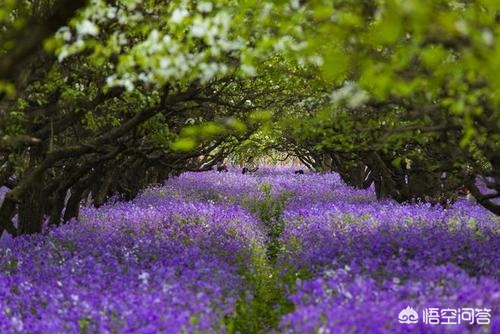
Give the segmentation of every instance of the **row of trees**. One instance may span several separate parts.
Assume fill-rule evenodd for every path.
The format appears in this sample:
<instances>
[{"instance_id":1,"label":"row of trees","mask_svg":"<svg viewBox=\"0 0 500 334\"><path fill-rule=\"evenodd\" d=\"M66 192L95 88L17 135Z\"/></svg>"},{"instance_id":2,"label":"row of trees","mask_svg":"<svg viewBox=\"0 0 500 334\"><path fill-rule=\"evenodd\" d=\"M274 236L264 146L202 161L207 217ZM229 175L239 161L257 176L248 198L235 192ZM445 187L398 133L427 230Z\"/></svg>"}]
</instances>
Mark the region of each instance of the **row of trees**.
<instances>
[{"instance_id":1,"label":"row of trees","mask_svg":"<svg viewBox=\"0 0 500 334\"><path fill-rule=\"evenodd\" d=\"M0 11L0 185L10 188L0 208L0 233L5 230L14 235L41 231L45 217L55 225L77 216L81 201L88 200L99 206L112 194L118 193L132 199L141 188L186 170L207 170L239 148L239 152L273 149L296 155L312 169L337 171L352 186L367 187L374 181L379 198L391 197L401 201L448 198L465 183L483 206L500 215L499 206L494 202L500 191L500 138L498 79L500 44L498 38L499 8L495 1L359 1L271 2L145 1L126 0L104 1L33 0L21 3L8 0ZM475 185L477 176L483 177L492 193L485 194Z\"/></svg>"},{"instance_id":2,"label":"row of trees","mask_svg":"<svg viewBox=\"0 0 500 334\"><path fill-rule=\"evenodd\" d=\"M289 71L288 62L283 56L288 43L284 38L279 52L274 46L282 38L280 33L273 37L265 30L275 12L256 4L246 9L236 3L221 5L204 2L93 1L89 4L60 0L27 2L24 8L13 1L1 16L6 27L1 62L6 69L2 74L2 93L0 121L0 184L9 188L0 209L0 233L5 230L14 235L41 232L44 220L56 225L76 217L82 200L101 206L109 196L117 193L132 199L142 187L188 170L207 170L229 155L241 141L249 137L269 115L272 110L279 110L302 100L298 80L293 81L294 92L289 91L294 73L275 76L278 70ZM22 39L33 30L33 25L51 29L26 42ZM262 11L259 17L248 15L250 9Z\"/></svg>"},{"instance_id":3,"label":"row of trees","mask_svg":"<svg viewBox=\"0 0 500 334\"><path fill-rule=\"evenodd\" d=\"M500 215L500 125L498 73L500 73L499 4L493 1L386 1L382 3L375 1L337 1L331 6L325 6L315 19L319 23L324 16L335 22L322 25L312 42L324 57L323 78L334 84L333 92L311 104L309 109L296 110L282 119L276 130L285 139L275 143L277 148L294 151L308 167L318 170L333 170L339 173L346 182L356 187L367 187L374 183L378 198L390 197L402 202L419 200L444 203L454 200L460 188L466 186L482 206Z\"/></svg>"}]
</instances>

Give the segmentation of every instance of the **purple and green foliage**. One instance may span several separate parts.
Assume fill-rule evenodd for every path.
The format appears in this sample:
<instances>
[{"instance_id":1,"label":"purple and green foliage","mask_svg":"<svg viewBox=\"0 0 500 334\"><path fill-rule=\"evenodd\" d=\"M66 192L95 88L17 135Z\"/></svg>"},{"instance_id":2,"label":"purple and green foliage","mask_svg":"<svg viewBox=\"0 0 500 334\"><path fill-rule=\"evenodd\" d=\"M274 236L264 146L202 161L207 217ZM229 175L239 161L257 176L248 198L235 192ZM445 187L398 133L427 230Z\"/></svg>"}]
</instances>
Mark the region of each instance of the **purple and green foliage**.
<instances>
[{"instance_id":1,"label":"purple and green foliage","mask_svg":"<svg viewBox=\"0 0 500 334\"><path fill-rule=\"evenodd\" d=\"M391 201L377 202L373 190L358 190L345 186L336 174L316 174L294 175L292 169L261 169L257 174L223 173L186 173L159 186L148 188L134 201L110 203L100 208L83 208L80 219L42 234L11 238L4 235L0 242L0 333L85 333L226 332L357 333L414 332L491 333L500 332L500 254L499 219L482 208L462 200L445 209L424 204L401 205ZM464 308L491 309L491 324L427 325L421 319L424 308ZM397 315L408 306L416 310L421 318L417 324L400 324Z\"/></svg>"},{"instance_id":2,"label":"purple and green foliage","mask_svg":"<svg viewBox=\"0 0 500 334\"><path fill-rule=\"evenodd\" d=\"M264 240L257 220L237 206L214 205L207 202L188 202L162 195L161 188L148 191L132 202L111 204L98 209L85 209L80 220L50 231L45 235L26 236L13 239L3 238L0 250L0 333L25 332L35 333L122 332L147 333L162 332L225 331L224 319L233 313L236 301L245 288L243 270L251 271L253 258L262 249Z\"/></svg>"}]
</instances>

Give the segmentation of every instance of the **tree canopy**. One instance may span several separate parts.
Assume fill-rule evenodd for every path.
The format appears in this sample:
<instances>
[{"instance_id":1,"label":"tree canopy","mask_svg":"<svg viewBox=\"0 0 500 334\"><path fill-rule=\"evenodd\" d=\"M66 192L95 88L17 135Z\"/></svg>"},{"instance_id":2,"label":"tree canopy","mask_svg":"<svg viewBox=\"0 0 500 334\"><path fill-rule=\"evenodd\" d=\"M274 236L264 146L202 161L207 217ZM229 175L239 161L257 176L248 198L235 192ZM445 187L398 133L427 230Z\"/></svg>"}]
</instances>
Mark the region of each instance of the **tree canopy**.
<instances>
[{"instance_id":1,"label":"tree canopy","mask_svg":"<svg viewBox=\"0 0 500 334\"><path fill-rule=\"evenodd\" d=\"M119 193L126 198L134 197L142 187L188 170L207 170L233 154L254 155L273 149L297 156L311 169L337 171L349 185L366 188L374 183L379 198L390 197L400 201L426 200L436 202L451 201L459 188L466 186L484 207L500 215L500 150L499 84L500 50L499 32L500 6L497 1L345 0L327 1L146 1L126 0L104 1L37 0L22 2L7 0L0 10L0 183L9 189L0 208L0 229L15 235L41 231L45 216L52 225L76 218L82 200L101 206L111 194Z\"/></svg>"}]
</instances>

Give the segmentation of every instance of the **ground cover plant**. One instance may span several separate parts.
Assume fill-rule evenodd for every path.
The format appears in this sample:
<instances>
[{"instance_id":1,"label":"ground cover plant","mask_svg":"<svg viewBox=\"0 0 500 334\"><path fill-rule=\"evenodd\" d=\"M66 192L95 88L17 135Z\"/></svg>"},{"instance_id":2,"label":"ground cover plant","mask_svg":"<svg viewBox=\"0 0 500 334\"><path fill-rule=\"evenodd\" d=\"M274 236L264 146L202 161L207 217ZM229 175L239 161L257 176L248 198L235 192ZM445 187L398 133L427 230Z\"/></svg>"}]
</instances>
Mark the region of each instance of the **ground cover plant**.
<instances>
[{"instance_id":1,"label":"ground cover plant","mask_svg":"<svg viewBox=\"0 0 500 334\"><path fill-rule=\"evenodd\" d=\"M373 189L359 190L345 185L337 174L307 173L299 176L286 168L262 168L257 174L243 175L238 171L187 173L145 190L133 201L112 200L100 208L88 207L82 209L79 219L59 227L47 227L45 233L14 238L4 234L0 243L0 333L96 333L213 332L362 333L409 332L496 333L500 328L500 243L498 218L484 209L463 199L445 209L438 205L412 204L402 205L391 200L377 201ZM430 325L421 321L424 308L475 309L475 324L468 321L455 325ZM403 324L398 321L399 313L408 306L416 310L421 318L417 324Z\"/></svg>"},{"instance_id":2,"label":"ground cover plant","mask_svg":"<svg viewBox=\"0 0 500 334\"><path fill-rule=\"evenodd\" d=\"M458 332L499 333L500 97L500 0L318 0L312 1L218 0L2 0L0 6L0 333L155 333L159 332L296 333ZM264 166L301 166L299 170Z\"/></svg>"}]
</instances>

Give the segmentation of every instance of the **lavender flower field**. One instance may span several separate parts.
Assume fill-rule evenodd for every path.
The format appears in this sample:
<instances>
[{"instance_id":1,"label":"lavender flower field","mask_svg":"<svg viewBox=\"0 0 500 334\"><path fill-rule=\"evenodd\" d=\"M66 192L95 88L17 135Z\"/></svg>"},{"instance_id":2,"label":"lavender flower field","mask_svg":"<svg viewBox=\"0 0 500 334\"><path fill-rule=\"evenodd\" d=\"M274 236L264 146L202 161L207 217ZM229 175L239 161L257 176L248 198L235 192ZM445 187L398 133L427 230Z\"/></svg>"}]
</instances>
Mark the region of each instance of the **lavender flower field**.
<instances>
[{"instance_id":1,"label":"lavender flower field","mask_svg":"<svg viewBox=\"0 0 500 334\"><path fill-rule=\"evenodd\" d=\"M44 233L13 238L5 234L0 241L0 333L314 333L500 333L500 220L479 206L460 200L447 209L427 204L402 205L392 201L377 201L373 189L357 190L343 184L338 175L330 173L297 175L287 168L261 168L258 173L242 175L238 171L185 173L158 186L148 187L135 200L110 202L99 208L83 207L79 219ZM400 323L400 312L409 306L419 315L417 323ZM436 310L456 310L446 313L432 314Z\"/></svg>"}]
</instances>

